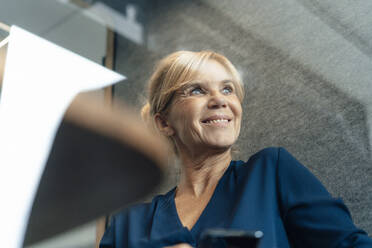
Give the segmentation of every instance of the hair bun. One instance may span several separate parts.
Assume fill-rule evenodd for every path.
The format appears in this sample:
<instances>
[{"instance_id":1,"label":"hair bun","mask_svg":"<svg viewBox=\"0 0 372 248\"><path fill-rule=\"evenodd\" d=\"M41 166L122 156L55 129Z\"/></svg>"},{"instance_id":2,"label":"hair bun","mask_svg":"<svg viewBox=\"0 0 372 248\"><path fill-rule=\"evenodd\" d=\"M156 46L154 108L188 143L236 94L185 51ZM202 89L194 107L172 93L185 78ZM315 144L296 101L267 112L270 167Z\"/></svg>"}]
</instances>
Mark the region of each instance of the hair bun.
<instances>
[{"instance_id":1,"label":"hair bun","mask_svg":"<svg viewBox=\"0 0 372 248\"><path fill-rule=\"evenodd\" d=\"M150 105L148 102L142 107L141 112L141 116L145 123L148 124L149 124L150 118Z\"/></svg>"}]
</instances>

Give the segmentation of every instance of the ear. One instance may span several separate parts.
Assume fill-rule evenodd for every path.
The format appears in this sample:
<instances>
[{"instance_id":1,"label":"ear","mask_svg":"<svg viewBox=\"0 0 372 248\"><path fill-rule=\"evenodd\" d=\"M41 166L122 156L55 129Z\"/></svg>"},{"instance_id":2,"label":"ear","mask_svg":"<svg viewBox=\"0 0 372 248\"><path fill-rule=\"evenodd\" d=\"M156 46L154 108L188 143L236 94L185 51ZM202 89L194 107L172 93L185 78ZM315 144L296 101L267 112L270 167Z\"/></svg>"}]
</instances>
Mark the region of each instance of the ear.
<instances>
[{"instance_id":1,"label":"ear","mask_svg":"<svg viewBox=\"0 0 372 248\"><path fill-rule=\"evenodd\" d=\"M166 118L159 113L156 113L154 117L156 125L158 129L163 135L168 136L173 136L174 134L174 130L170 125Z\"/></svg>"}]
</instances>

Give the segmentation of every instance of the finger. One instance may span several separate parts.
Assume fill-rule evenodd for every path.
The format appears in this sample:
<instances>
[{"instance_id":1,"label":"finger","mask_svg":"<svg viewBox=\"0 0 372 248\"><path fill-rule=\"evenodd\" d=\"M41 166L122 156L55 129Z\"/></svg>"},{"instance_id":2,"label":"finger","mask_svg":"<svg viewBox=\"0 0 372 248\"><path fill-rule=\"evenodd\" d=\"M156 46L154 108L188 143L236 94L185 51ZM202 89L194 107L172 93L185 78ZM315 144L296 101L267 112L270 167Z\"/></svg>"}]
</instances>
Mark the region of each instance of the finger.
<instances>
[{"instance_id":1,"label":"finger","mask_svg":"<svg viewBox=\"0 0 372 248\"><path fill-rule=\"evenodd\" d=\"M178 245L163 247L166 248L191 248L193 247L186 243L182 243L180 244L176 244Z\"/></svg>"}]
</instances>

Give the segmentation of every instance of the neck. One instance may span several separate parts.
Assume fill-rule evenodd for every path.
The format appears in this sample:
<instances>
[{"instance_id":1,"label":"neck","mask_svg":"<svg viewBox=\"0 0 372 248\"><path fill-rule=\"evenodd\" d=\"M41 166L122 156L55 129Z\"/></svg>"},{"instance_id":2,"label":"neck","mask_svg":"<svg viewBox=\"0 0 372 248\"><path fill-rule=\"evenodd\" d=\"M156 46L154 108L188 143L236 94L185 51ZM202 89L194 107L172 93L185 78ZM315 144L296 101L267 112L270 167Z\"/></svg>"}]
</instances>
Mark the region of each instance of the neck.
<instances>
[{"instance_id":1,"label":"neck","mask_svg":"<svg viewBox=\"0 0 372 248\"><path fill-rule=\"evenodd\" d=\"M207 153L203 153L203 155L197 156L191 156L184 154L180 154L181 166L181 171L180 182L177 188L177 194L186 194L191 195L195 197L199 197L205 192L210 190L214 190L215 187L227 168L231 160L231 152L229 148L228 150L216 152Z\"/></svg>"}]
</instances>

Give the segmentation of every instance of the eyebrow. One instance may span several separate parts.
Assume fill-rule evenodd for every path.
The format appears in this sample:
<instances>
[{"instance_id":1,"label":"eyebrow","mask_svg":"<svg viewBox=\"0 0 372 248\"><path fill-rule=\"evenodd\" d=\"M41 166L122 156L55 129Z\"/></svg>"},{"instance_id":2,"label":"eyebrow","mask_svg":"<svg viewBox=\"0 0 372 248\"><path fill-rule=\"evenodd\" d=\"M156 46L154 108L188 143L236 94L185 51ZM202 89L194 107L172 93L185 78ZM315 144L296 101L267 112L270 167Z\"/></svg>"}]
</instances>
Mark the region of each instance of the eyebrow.
<instances>
[{"instance_id":1,"label":"eyebrow","mask_svg":"<svg viewBox=\"0 0 372 248\"><path fill-rule=\"evenodd\" d=\"M189 82L183 85L180 89L182 91L186 90L190 88L196 87L197 86L201 86L202 82L195 80L190 82Z\"/></svg>"},{"instance_id":2,"label":"eyebrow","mask_svg":"<svg viewBox=\"0 0 372 248\"><path fill-rule=\"evenodd\" d=\"M197 87L201 87L203 83L203 81L201 80L193 80L183 85L180 89L180 91L184 91L191 88ZM231 85L235 87L235 81L233 79L229 78L221 81L218 83L225 85Z\"/></svg>"},{"instance_id":3,"label":"eyebrow","mask_svg":"<svg viewBox=\"0 0 372 248\"><path fill-rule=\"evenodd\" d=\"M199 86L199 85L204 83L203 80L194 80L192 81L191 81L185 84L183 87L186 87ZM220 83L225 84L229 83L233 83L236 81L232 79L225 79L219 82Z\"/></svg>"},{"instance_id":4,"label":"eyebrow","mask_svg":"<svg viewBox=\"0 0 372 248\"><path fill-rule=\"evenodd\" d=\"M230 84L228 83L234 84L235 82L235 80L231 79L224 79L226 80L222 80L221 83L226 84Z\"/></svg>"}]
</instances>

